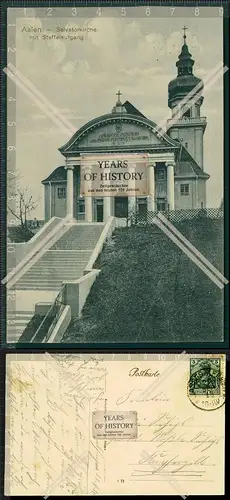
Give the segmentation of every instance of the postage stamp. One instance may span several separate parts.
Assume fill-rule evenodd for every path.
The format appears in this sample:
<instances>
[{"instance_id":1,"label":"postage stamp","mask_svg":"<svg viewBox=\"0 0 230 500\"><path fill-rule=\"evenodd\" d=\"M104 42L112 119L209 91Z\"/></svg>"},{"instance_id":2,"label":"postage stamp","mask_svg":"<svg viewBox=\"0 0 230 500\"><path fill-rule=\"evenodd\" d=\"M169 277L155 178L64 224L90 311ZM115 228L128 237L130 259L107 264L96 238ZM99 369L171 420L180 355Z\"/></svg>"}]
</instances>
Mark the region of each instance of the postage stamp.
<instances>
[{"instance_id":1,"label":"postage stamp","mask_svg":"<svg viewBox=\"0 0 230 500\"><path fill-rule=\"evenodd\" d=\"M128 439L135 439L137 436L137 411L126 411L120 412L116 411L99 411L93 412L92 422L93 428L93 437L96 439L108 439L112 440L121 439L127 440Z\"/></svg>"},{"instance_id":2,"label":"postage stamp","mask_svg":"<svg viewBox=\"0 0 230 500\"><path fill-rule=\"evenodd\" d=\"M223 356L215 354L206 356L198 355L190 358L188 389L188 394L189 398L194 405L205 410L210 410L218 408L224 404L225 400L225 365L223 361Z\"/></svg>"}]
</instances>

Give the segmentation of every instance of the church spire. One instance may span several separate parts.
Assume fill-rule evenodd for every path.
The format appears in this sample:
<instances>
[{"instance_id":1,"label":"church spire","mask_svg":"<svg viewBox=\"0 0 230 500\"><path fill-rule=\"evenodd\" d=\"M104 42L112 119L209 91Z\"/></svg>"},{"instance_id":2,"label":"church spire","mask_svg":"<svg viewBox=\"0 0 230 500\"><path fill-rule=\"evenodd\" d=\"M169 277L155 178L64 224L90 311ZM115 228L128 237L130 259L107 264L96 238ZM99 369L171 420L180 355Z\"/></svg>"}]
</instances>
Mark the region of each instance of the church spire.
<instances>
[{"instance_id":1,"label":"church spire","mask_svg":"<svg viewBox=\"0 0 230 500\"><path fill-rule=\"evenodd\" d=\"M186 39L186 30L188 29L185 25L183 29L184 33L183 38L184 39L184 43L183 43L180 55L178 56L178 60L176 64L178 71L178 76L190 75L193 74L193 69L194 61L189 51Z\"/></svg>"},{"instance_id":2,"label":"church spire","mask_svg":"<svg viewBox=\"0 0 230 500\"><path fill-rule=\"evenodd\" d=\"M197 101L196 106L200 107L203 101L202 93L203 89L203 84L202 80L194 75L193 72L194 61L189 51L187 43L186 30L188 29L185 25L183 28L183 44L176 64L178 76L169 82L168 89L168 104L171 109L175 108L179 103L181 101L188 96L193 89L197 87L197 91L195 92L199 97L199 106ZM184 103L183 107L186 107L188 103Z\"/></svg>"},{"instance_id":3,"label":"church spire","mask_svg":"<svg viewBox=\"0 0 230 500\"><path fill-rule=\"evenodd\" d=\"M172 112L172 120L168 120L167 133L174 139L184 142L185 146L190 154L201 168L203 168L203 135L206 125L206 119L200 116L200 112L203 101L203 96L202 94L204 85L201 79L193 74L193 68L194 62L188 48L186 34L187 26L183 27L183 42L181 50L176 63L178 76L169 82L168 89L168 105Z\"/></svg>"}]
</instances>

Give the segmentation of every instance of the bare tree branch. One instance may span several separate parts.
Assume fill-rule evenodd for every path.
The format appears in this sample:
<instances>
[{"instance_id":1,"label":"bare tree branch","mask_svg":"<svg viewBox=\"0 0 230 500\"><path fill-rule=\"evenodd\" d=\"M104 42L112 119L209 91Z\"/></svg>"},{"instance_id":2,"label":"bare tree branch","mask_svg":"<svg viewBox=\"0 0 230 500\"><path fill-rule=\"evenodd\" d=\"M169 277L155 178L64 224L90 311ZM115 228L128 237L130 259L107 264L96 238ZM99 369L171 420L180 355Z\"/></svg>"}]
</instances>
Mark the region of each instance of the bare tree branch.
<instances>
[{"instance_id":1,"label":"bare tree branch","mask_svg":"<svg viewBox=\"0 0 230 500\"><path fill-rule=\"evenodd\" d=\"M38 202L33 199L33 196L28 194L28 188L22 188L17 186L19 177L19 174L15 173L11 173L14 174L10 178L8 185L8 195L7 199L8 205L8 210L20 223L21 229L26 232L28 229L28 216L38 207Z\"/></svg>"},{"instance_id":2,"label":"bare tree branch","mask_svg":"<svg viewBox=\"0 0 230 500\"><path fill-rule=\"evenodd\" d=\"M20 216L14 211L13 212L12 208L8 207L9 210L12 214L13 215L19 220L20 220Z\"/></svg>"}]
</instances>

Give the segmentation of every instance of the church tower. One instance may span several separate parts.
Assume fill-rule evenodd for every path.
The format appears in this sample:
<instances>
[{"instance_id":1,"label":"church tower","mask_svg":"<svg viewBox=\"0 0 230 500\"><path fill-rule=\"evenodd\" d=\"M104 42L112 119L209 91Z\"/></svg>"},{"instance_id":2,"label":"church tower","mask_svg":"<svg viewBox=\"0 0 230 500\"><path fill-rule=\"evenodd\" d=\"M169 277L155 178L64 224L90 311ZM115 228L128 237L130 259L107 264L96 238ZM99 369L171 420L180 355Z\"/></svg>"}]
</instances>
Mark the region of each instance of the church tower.
<instances>
[{"instance_id":1,"label":"church tower","mask_svg":"<svg viewBox=\"0 0 230 500\"><path fill-rule=\"evenodd\" d=\"M172 112L172 118L167 123L167 132L170 137L179 141L188 151L203 171L203 136L206 126L206 118L201 116L201 108L203 101L202 91L204 86L202 80L193 74L194 61L189 51L186 41L186 27L184 27L184 42L180 54L176 63L178 73L176 78L169 82L168 89L168 105Z\"/></svg>"}]
</instances>

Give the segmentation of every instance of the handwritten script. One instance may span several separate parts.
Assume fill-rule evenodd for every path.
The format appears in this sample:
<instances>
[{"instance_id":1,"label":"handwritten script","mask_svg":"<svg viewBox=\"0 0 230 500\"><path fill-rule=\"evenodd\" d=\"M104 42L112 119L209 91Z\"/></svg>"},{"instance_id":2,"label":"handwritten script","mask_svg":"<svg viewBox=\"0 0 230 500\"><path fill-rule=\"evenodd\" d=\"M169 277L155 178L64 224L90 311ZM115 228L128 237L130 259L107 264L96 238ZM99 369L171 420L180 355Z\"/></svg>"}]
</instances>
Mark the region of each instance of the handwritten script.
<instances>
[{"instance_id":1,"label":"handwritten script","mask_svg":"<svg viewBox=\"0 0 230 500\"><path fill-rule=\"evenodd\" d=\"M167 357L164 361L157 360L152 363L140 359L135 365L124 355L119 355L120 359L115 361L105 354L99 356L52 354L7 354L6 387L6 427L5 494L9 496L20 495L38 495L46 497L53 495L83 496L113 494L152 494L152 481L155 494L223 494L224 476L224 407L211 411L201 410L191 403L187 394L189 358L172 363Z\"/></svg>"}]
</instances>

